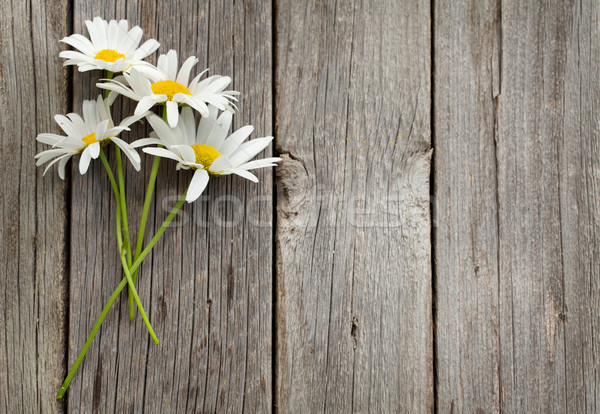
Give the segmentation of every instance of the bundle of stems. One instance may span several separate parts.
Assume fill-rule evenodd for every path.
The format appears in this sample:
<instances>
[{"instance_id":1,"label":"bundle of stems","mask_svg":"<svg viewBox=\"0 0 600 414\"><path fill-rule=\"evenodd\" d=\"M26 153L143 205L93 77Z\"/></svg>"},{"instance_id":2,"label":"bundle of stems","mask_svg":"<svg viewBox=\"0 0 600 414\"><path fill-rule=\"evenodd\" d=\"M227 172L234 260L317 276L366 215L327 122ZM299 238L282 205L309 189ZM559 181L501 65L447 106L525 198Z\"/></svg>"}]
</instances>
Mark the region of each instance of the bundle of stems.
<instances>
[{"instance_id":1,"label":"bundle of stems","mask_svg":"<svg viewBox=\"0 0 600 414\"><path fill-rule=\"evenodd\" d=\"M129 300L129 316L132 322L135 318L135 306L139 309L140 314L154 343L159 345L159 341L152 327L135 287L139 266L148 255L166 230L183 205L186 199L187 190L180 196L178 201L148 244L142 250L148 216L156 182L157 174L160 162L160 157L155 156L153 162L149 180L147 187L136 241L135 250L132 250L131 236L127 211L124 176L121 150L117 145L113 144L115 148L117 175L117 181L103 148L100 151L100 158L104 166L113 190L116 206L116 225L117 247L121 262L124 276L104 307L76 360L63 383L56 398L61 399L64 395L108 313L124 288L128 286ZM163 108L163 119L166 123L166 104ZM108 72L107 79L112 78L112 73ZM110 91L106 90L106 97Z\"/></svg>"}]
</instances>

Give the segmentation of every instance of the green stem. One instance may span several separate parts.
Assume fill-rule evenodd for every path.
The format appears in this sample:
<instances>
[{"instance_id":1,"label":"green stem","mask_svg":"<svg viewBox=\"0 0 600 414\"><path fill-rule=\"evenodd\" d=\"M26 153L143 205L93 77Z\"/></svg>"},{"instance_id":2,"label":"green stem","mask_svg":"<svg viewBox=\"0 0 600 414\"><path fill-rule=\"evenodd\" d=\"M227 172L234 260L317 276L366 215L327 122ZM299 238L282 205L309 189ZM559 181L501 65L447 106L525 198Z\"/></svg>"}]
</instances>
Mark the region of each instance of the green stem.
<instances>
[{"instance_id":1,"label":"green stem","mask_svg":"<svg viewBox=\"0 0 600 414\"><path fill-rule=\"evenodd\" d=\"M106 316L121 292L128 283L127 272L126 275L122 280L104 307L103 310L93 328L68 375L60 389L56 398L61 399L64 395L70 383L87 352ZM154 237L150 243L133 265L129 271L135 271L143 259L157 242L181 207L185 200L186 193L184 193L165 221L163 223L159 231ZM100 156L106 168L114 190L116 195L118 192L112 171L102 151ZM123 254L121 258L123 261Z\"/></svg>"},{"instance_id":2,"label":"green stem","mask_svg":"<svg viewBox=\"0 0 600 414\"><path fill-rule=\"evenodd\" d=\"M102 148L100 150L100 158L107 172L107 174L111 183L117 203L118 209L120 209L120 197L118 188L115 180L114 175Z\"/></svg>"},{"instance_id":3,"label":"green stem","mask_svg":"<svg viewBox=\"0 0 600 414\"><path fill-rule=\"evenodd\" d=\"M115 144L115 148L117 163L117 170L119 186L120 202L123 224L123 230L125 238L125 245L127 261L127 267L131 266L132 262L132 258L131 239L129 229L128 216L127 211L125 189L121 152L120 148ZM133 305L133 297L130 300L130 309L129 316L132 321L135 317L135 313ZM130 297L132 294L132 290L130 287L128 290Z\"/></svg>"},{"instance_id":4,"label":"green stem","mask_svg":"<svg viewBox=\"0 0 600 414\"><path fill-rule=\"evenodd\" d=\"M172 210L161 226L161 227L146 247L141 253L135 260L130 268L130 272L135 272L141 263L144 259L150 252L154 246L158 241L184 203L186 197L187 189L181 196L178 202Z\"/></svg>"},{"instance_id":5,"label":"green stem","mask_svg":"<svg viewBox=\"0 0 600 414\"><path fill-rule=\"evenodd\" d=\"M117 236L119 255L121 257L123 269L124 270L130 291L134 298L139 309L145 324L154 342L157 344L159 343L157 338L148 319L135 289L131 276L130 270L125 258L125 252L123 246L121 231L121 209L119 193L112 171L102 148L100 151L100 157L104 166L105 166L115 194L117 205Z\"/></svg>"},{"instance_id":6,"label":"green stem","mask_svg":"<svg viewBox=\"0 0 600 414\"><path fill-rule=\"evenodd\" d=\"M154 157L150 178L146 192L142 214L138 231L138 234L134 256L134 260L138 258L141 252L142 248L150 205L154 191L157 174L160 162L160 157ZM129 297L129 309L130 319L133 320L135 316L134 298L131 294ZM168 124L167 117L166 103L163 107L162 118ZM136 269L132 274L133 283L136 283L138 270ZM129 266L131 266L131 262L128 262Z\"/></svg>"},{"instance_id":7,"label":"green stem","mask_svg":"<svg viewBox=\"0 0 600 414\"><path fill-rule=\"evenodd\" d=\"M104 308L86 341L67 377L63 383L56 397L57 399L61 399L64 395L70 383L87 352L105 318L112 306L127 283L127 279L125 277L118 286L104 307Z\"/></svg>"},{"instance_id":8,"label":"green stem","mask_svg":"<svg viewBox=\"0 0 600 414\"><path fill-rule=\"evenodd\" d=\"M116 157L117 161L117 170L119 186L120 200L123 223L123 230L125 238L125 245L127 252L127 260L129 267L132 261L131 240L129 229L128 217L127 212L126 202L125 187L122 163L121 151L119 147L115 144Z\"/></svg>"},{"instance_id":9,"label":"green stem","mask_svg":"<svg viewBox=\"0 0 600 414\"><path fill-rule=\"evenodd\" d=\"M119 209L117 212L117 240L119 249L119 253L129 288L130 294L132 294L139 309L143 320L155 344L160 344L154 332L147 316L142 305L134 285L128 265L126 261L126 253L123 247L123 242L121 232L121 215Z\"/></svg>"},{"instance_id":10,"label":"green stem","mask_svg":"<svg viewBox=\"0 0 600 414\"><path fill-rule=\"evenodd\" d=\"M112 79L114 75L114 72L110 71L106 71L106 79ZM104 93L105 100L107 98L110 92L110 90L106 89Z\"/></svg>"},{"instance_id":11,"label":"green stem","mask_svg":"<svg viewBox=\"0 0 600 414\"><path fill-rule=\"evenodd\" d=\"M145 197L138 235L136 245L134 258L137 259L142 250L146 226L151 202L155 186L156 179L161 157L154 157L152 168ZM130 296L129 300L130 316L134 311L133 297ZM137 269L132 275L133 283L136 284L137 273Z\"/></svg>"}]
</instances>

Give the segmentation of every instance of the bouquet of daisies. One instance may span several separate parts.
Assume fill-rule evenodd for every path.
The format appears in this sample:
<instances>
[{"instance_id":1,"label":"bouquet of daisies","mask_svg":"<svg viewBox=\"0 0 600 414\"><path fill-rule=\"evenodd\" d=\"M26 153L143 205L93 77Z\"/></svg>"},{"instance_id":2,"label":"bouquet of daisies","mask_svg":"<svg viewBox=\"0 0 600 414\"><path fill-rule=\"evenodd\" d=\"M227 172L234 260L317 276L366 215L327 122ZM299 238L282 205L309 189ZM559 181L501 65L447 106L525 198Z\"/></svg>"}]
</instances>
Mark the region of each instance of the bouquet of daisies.
<instances>
[{"instance_id":1,"label":"bouquet of daisies","mask_svg":"<svg viewBox=\"0 0 600 414\"><path fill-rule=\"evenodd\" d=\"M96 86L105 91L94 100L83 102L82 116L76 113L55 116L55 120L65 134L39 133L37 140L52 147L36 155L38 166L49 162L44 172L57 163L59 177L64 179L66 164L73 156L79 155L79 173L85 175L91 161L100 158L111 183L117 209L116 220L117 245L124 276L105 306L61 388L56 398L62 398L108 312L126 285L129 296L129 316L132 321L137 308L155 344L159 343L136 290L136 277L139 266L155 245L185 202L193 202L201 195L211 177L234 174L254 182L259 180L250 170L273 166L282 159L275 157L251 161L254 157L269 145L273 137L258 138L245 142L253 130L253 126L245 126L229 134L238 92L227 89L231 82L231 77L217 75L204 77L206 70L189 80L198 59L192 55L179 66L177 53L173 50L159 56L156 67L144 60L158 49L159 43L151 38L139 46L143 36L143 30L137 26L130 29L126 20L108 22L96 16L92 21L85 21L90 39L77 33L61 40L76 49L61 52L59 57L67 59L64 65L77 65L79 71L104 70L105 76ZM166 158L176 162L176 169L192 170L190 184L164 222L148 244L143 246L146 224L161 158ZM140 170L142 160L138 152L139 148L154 158L135 243L130 229L126 203L122 153L136 170ZM119 94L137 102L134 114L115 124L111 112L111 106ZM148 121L154 131L148 136L129 142L119 137L133 124L144 119ZM116 160L116 177L106 157L105 148L113 143Z\"/></svg>"}]
</instances>

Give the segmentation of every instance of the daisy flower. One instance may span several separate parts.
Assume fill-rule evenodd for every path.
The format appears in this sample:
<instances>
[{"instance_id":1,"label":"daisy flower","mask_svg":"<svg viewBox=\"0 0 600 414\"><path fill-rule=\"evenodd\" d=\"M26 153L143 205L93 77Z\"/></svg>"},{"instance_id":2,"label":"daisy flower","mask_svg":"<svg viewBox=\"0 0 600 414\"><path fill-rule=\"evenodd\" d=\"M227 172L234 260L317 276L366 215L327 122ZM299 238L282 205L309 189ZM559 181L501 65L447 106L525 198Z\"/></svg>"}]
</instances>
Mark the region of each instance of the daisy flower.
<instances>
[{"instance_id":1,"label":"daisy flower","mask_svg":"<svg viewBox=\"0 0 600 414\"><path fill-rule=\"evenodd\" d=\"M82 175L86 172L92 159L98 158L101 146L111 141L121 148L129 159L136 170L140 171L140 157L131 145L117 137L123 130L129 130L128 126L132 124L145 115L125 118L118 126L114 126L110 113L110 106L99 96L96 101L83 101L83 118L77 114L71 113L66 116L56 115L55 120L67 136L48 133L39 134L36 139L41 143L52 145L52 149L41 152L34 157L38 160L35 165L39 166L51 160L44 171L44 175L52 165L58 162L58 170L60 178L64 180L65 176L65 166L67 162L73 155L80 154L79 170Z\"/></svg>"},{"instance_id":2,"label":"daisy flower","mask_svg":"<svg viewBox=\"0 0 600 414\"><path fill-rule=\"evenodd\" d=\"M217 118L218 109L211 105L209 109L209 116L201 118L196 129L196 124L193 111L189 108L184 108L181 115L182 120L176 128L171 128L159 117L153 114L148 116L148 120L158 138L148 138L137 141L132 144L137 147L150 144L160 144L166 148L151 147L142 149L146 153L174 160L178 162L177 168L195 170L186 195L186 202L192 202L201 195L209 180L209 175L213 176L235 174L254 182L258 182L258 178L248 170L273 166L282 159L275 157L251 161L250 160L269 145L273 138L272 136L254 139L243 143L253 130L253 126L245 126L227 136L231 124L232 112L225 111Z\"/></svg>"},{"instance_id":3,"label":"daisy flower","mask_svg":"<svg viewBox=\"0 0 600 414\"><path fill-rule=\"evenodd\" d=\"M128 20L113 21L108 22L99 17L95 17L92 21L85 21L91 39L89 39L79 34L74 34L64 38L60 41L68 44L79 51L62 51L59 56L66 59L65 65L77 65L80 72L98 69L113 72L126 72L133 68L137 68L141 70L152 70L153 66L142 60L157 50L159 44L155 39L150 39L138 47L144 32L138 25L128 30Z\"/></svg>"},{"instance_id":4,"label":"daisy flower","mask_svg":"<svg viewBox=\"0 0 600 414\"><path fill-rule=\"evenodd\" d=\"M156 71L147 71L141 72L134 68L121 79L126 81L128 85L116 79L96 84L99 88L111 90L139 102L134 113L137 115L147 111L156 104L166 103L167 119L170 126L175 127L178 122L179 114L178 105L187 105L199 112L202 116L207 117L209 113L207 104L211 104L221 110L233 110L229 100L237 100L234 96L240 94L237 92L224 90L231 82L231 77L214 75L200 81L201 76L206 72L206 70L189 81L190 73L199 60L193 56L189 57L178 70L178 64L177 53L171 49L166 55L159 56Z\"/></svg>"}]
</instances>

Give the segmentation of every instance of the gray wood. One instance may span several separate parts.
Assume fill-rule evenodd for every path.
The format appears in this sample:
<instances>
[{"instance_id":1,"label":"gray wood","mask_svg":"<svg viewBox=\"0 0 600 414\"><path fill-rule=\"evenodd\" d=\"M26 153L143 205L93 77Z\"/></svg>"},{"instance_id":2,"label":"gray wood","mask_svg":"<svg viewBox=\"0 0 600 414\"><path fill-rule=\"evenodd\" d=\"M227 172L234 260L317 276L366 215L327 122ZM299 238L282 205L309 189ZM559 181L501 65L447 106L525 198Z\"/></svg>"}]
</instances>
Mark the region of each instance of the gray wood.
<instances>
[{"instance_id":1,"label":"gray wood","mask_svg":"<svg viewBox=\"0 0 600 414\"><path fill-rule=\"evenodd\" d=\"M564 310L555 311L546 321L560 325L562 320L565 324L564 338L565 342L566 398L567 409L572 412L600 412L600 346L600 221L600 156L598 96L600 92L600 57L598 17L600 13L600 3L593 1L583 1L559 7L557 27L564 31L557 40L565 49L557 60L565 66L550 69L559 76L564 73L565 81L561 84L563 91L553 91L564 103L557 99L549 103L555 112L552 118L561 133L556 134L558 143L558 160L559 176L563 274L564 286Z\"/></svg>"},{"instance_id":2,"label":"gray wood","mask_svg":"<svg viewBox=\"0 0 600 414\"><path fill-rule=\"evenodd\" d=\"M500 251L500 311L502 407L508 411L578 412L599 410L596 385L598 378L598 261L593 259L598 252L598 176L598 146L595 104L598 93L598 67L590 57L599 51L592 36L597 34L597 2L520 2L503 3L502 79L498 126L498 160Z\"/></svg>"},{"instance_id":3,"label":"gray wood","mask_svg":"<svg viewBox=\"0 0 600 414\"><path fill-rule=\"evenodd\" d=\"M440 412L490 413L499 411L500 346L498 298L498 221L495 131L497 127L497 103L500 98L501 28L499 2L494 0L475 2L436 1L434 16L435 97L434 108L435 131L433 220L435 263L436 392L437 408Z\"/></svg>"},{"instance_id":4,"label":"gray wood","mask_svg":"<svg viewBox=\"0 0 600 414\"><path fill-rule=\"evenodd\" d=\"M529 2L505 1L495 9L494 3L473 3L469 7L451 2L438 3L436 10L436 215L436 249L438 406L440 410L526 412L594 412L598 410L599 357L598 352L599 303L598 224L598 151L596 106L598 91L597 2Z\"/></svg>"},{"instance_id":5,"label":"gray wood","mask_svg":"<svg viewBox=\"0 0 600 414\"><path fill-rule=\"evenodd\" d=\"M276 125L278 152L290 154L278 169L277 228L276 406L280 412L426 412L433 409L432 314L429 189L430 153L430 2L362 1L351 2L279 1L277 7Z\"/></svg>"},{"instance_id":6,"label":"gray wood","mask_svg":"<svg viewBox=\"0 0 600 414\"><path fill-rule=\"evenodd\" d=\"M436 404L439 412L594 412L600 410L600 360L599 161L597 99L600 86L599 5L593 1L436 1L430 15L430 1L278 2L275 16L270 2L94 2L90 0L11 2L1 0L0 35L0 129L2 174L0 288L0 412L63 412L67 405L53 398L102 308L122 276L115 246L114 201L99 161L82 178L74 166L71 181L61 183L54 168L46 177L34 164L37 132L60 132L51 116L79 108L83 99L96 98L98 73L73 73L73 100L57 53L66 47L57 41L70 32L72 12L75 32L84 32L83 21L95 16L127 18L163 43L162 53L171 48L200 57L199 70L208 66L214 74L234 74L234 87L244 93L235 125L256 124L256 137L277 132L278 150L286 159L278 171L276 234L273 240L273 172L260 170L258 186L235 178L213 180L202 199L186 208L141 269L138 290L162 344L152 345L140 316L130 323L125 293L107 318L68 392L68 410L76 412L270 412L273 406L280 412L428 412ZM164 160L148 231L147 241L191 178ZM142 174L126 169L130 220L136 226L152 159L145 157ZM435 130L433 222L429 222L430 121ZM435 317L432 321L430 226L433 230ZM130 113L136 105L119 100L116 113ZM272 87L276 92L276 129L272 131ZM435 325L436 372L434 374L432 332ZM147 134L148 126L137 126L135 136ZM277 28L273 44L271 25Z\"/></svg>"},{"instance_id":7,"label":"gray wood","mask_svg":"<svg viewBox=\"0 0 600 414\"><path fill-rule=\"evenodd\" d=\"M142 266L138 281L138 291L161 343L158 347L153 344L139 315L133 323L129 321L126 294L121 297L118 308L112 311L73 382L69 394L70 411L127 412L270 412L272 404L271 352L272 342L272 171L259 171L259 185L232 177L212 180L203 197L191 205L186 205L175 225L167 231L149 259ZM130 23L139 24L148 36L160 40L162 54L173 48L180 52L180 62L192 53L200 59L197 71L209 66L212 74L233 75L235 89L243 93L239 107L241 111L234 119L235 128L251 122L256 128L254 138L272 134L272 91L271 7L269 2L175 2L114 3L77 0L75 4L75 32L81 32L84 20L96 15L129 19ZM71 292L70 349L69 360L73 362L96 318L121 277L115 246L113 200L101 166L98 162L85 177L75 177L73 183L73 229L71 244L73 280ZM188 172L175 172L173 163L163 160L147 235L148 240L192 178ZM143 176L127 170L128 205L132 227L140 214L152 158L143 156ZM99 74L83 75L76 73L75 106L79 106L82 99L97 94L92 85ZM122 110L132 112L134 105L124 101ZM98 213L94 217L86 213L91 207Z\"/></svg>"},{"instance_id":8,"label":"gray wood","mask_svg":"<svg viewBox=\"0 0 600 414\"><path fill-rule=\"evenodd\" d=\"M67 1L59 1L49 5L42 1L22 2L0 1L0 105L3 109L0 119L0 158L1 172L0 239L1 253L0 266L0 412L15 413L56 412L63 411L64 405L56 401L54 397L65 374L65 357L67 282L66 263L67 257L66 232L68 216L66 205L68 187L54 171L43 177L43 170L35 166L34 155L47 146L37 144L35 137L40 132L59 132L52 118L54 114L64 112L67 106L67 73L60 64L58 40L65 35L68 27L64 18L67 12Z\"/></svg>"}]
</instances>

